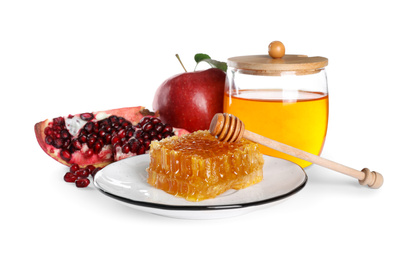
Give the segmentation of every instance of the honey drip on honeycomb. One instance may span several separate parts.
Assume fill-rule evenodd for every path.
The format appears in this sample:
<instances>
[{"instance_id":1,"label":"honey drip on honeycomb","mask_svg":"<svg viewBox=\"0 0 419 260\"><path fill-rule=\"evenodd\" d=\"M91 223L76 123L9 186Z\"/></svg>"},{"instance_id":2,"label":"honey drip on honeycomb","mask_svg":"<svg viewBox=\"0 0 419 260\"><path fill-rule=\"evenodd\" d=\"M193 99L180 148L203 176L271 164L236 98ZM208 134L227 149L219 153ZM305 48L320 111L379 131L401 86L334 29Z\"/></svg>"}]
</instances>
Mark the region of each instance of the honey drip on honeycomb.
<instances>
[{"instance_id":1,"label":"honey drip on honeycomb","mask_svg":"<svg viewBox=\"0 0 419 260\"><path fill-rule=\"evenodd\" d=\"M215 197L230 189L241 189L257 183L261 181L263 177L263 172L262 172L264 160L257 144L245 139L235 143L220 142L207 131L198 131L193 133L179 137L175 136L161 140L152 142L150 148L150 164L147 170L149 184L170 194L184 198L190 201L199 201Z\"/></svg>"}]
</instances>

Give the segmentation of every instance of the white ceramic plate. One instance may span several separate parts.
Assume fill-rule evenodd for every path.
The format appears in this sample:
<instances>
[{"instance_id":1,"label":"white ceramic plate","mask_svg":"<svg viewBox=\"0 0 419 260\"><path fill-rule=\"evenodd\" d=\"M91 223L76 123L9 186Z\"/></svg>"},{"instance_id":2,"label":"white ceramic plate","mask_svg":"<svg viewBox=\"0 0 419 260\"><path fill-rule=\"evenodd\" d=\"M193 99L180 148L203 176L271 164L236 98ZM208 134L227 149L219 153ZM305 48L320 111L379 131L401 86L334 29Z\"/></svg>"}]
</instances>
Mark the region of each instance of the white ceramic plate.
<instances>
[{"instance_id":1,"label":"white ceramic plate","mask_svg":"<svg viewBox=\"0 0 419 260\"><path fill-rule=\"evenodd\" d=\"M264 155L265 162L263 170L264 178L260 183L241 190L229 190L213 199L204 200L199 202L191 202L182 198L176 197L153 187L147 183L147 174L146 169L149 165L150 159L148 154L128 158L111 164L106 167L97 173L94 180L94 185L104 194L122 203L140 210L169 217L189 219L210 219L236 216L277 203L301 190L305 185L307 181L307 175L301 167L289 161Z\"/></svg>"}]
</instances>

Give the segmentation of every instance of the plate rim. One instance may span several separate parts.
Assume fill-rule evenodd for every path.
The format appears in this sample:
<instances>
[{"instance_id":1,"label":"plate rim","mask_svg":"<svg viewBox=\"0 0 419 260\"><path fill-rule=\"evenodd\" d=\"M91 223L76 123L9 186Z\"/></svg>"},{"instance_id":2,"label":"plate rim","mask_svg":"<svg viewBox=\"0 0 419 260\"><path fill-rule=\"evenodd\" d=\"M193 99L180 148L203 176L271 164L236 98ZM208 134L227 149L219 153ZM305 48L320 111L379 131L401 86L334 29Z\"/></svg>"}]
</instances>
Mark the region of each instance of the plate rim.
<instances>
[{"instance_id":1,"label":"plate rim","mask_svg":"<svg viewBox=\"0 0 419 260\"><path fill-rule=\"evenodd\" d=\"M250 207L260 206L282 200L287 198L297 193L304 188L307 183L308 179L307 174L303 168L297 164L281 158L274 158L286 161L296 165L301 169L304 175L304 178L300 184L288 192L283 194L266 199L243 203L239 203L220 205L175 205L158 203L135 200L131 199L111 193L106 191L94 180L94 185L101 193L114 199L134 206L149 208L168 211L214 211L221 210L238 209L242 209Z\"/></svg>"}]
</instances>

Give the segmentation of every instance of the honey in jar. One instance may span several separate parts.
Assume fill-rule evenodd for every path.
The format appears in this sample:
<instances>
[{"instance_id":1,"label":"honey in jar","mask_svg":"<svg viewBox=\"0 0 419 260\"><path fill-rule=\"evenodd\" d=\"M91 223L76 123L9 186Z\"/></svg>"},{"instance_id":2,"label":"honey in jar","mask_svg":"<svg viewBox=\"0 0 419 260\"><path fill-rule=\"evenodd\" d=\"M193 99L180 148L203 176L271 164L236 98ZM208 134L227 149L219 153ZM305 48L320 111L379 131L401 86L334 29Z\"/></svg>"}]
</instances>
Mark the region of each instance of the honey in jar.
<instances>
[{"instance_id":1,"label":"honey in jar","mask_svg":"<svg viewBox=\"0 0 419 260\"><path fill-rule=\"evenodd\" d=\"M281 58L272 58L267 55L255 55L235 57L228 59L229 68L227 77L224 100L224 112L234 115L242 120L247 130L319 156L323 147L326 135L328 122L328 97L326 73L324 68L327 64L328 60L322 57L308 57L304 55L286 55ZM311 163L291 156L261 145L261 153L281 158L294 162L303 167L308 167Z\"/></svg>"}]
</instances>

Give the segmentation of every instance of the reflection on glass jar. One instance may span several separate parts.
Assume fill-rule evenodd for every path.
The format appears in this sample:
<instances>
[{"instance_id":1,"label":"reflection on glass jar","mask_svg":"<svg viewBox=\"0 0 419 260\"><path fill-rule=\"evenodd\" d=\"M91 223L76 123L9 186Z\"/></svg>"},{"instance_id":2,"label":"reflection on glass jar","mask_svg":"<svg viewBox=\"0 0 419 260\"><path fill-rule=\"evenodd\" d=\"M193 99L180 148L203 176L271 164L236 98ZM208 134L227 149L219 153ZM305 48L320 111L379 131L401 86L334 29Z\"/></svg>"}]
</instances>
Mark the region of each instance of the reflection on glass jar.
<instances>
[{"instance_id":1,"label":"reflection on glass jar","mask_svg":"<svg viewBox=\"0 0 419 260\"><path fill-rule=\"evenodd\" d=\"M310 57L290 55L283 56L282 63L270 64L262 70L258 64L249 65L249 61L259 56L245 56L228 59L229 67L226 84L224 102L224 112L235 115L244 122L246 129L264 136L303 150L313 154L320 155L326 136L328 121L328 96L326 72L324 68L327 64L327 59L320 57L311 58L323 58L322 62L314 65ZM304 168L312 163L278 152L265 146L261 146L262 153L292 161ZM295 61L300 62L298 68L289 66ZM267 56L266 62L277 61ZM301 65L301 61L306 62L310 65ZM241 62L246 60L246 64Z\"/></svg>"}]
</instances>

